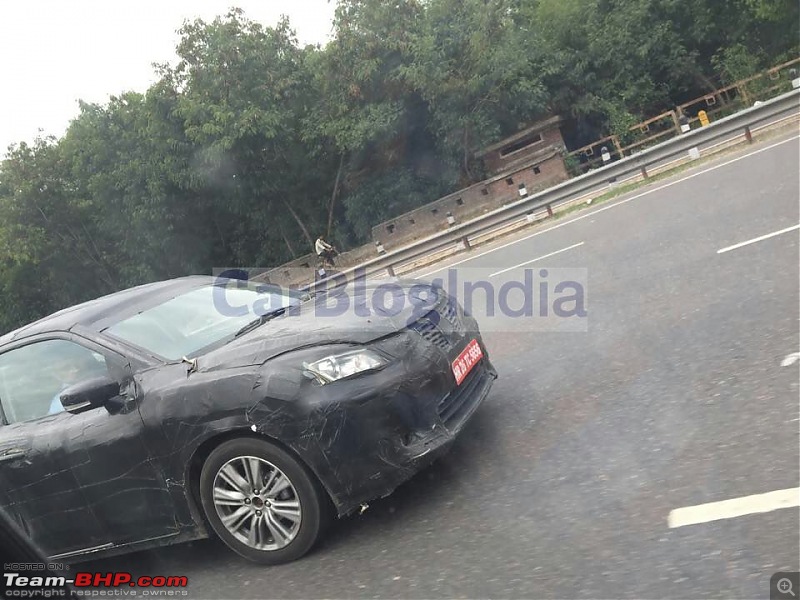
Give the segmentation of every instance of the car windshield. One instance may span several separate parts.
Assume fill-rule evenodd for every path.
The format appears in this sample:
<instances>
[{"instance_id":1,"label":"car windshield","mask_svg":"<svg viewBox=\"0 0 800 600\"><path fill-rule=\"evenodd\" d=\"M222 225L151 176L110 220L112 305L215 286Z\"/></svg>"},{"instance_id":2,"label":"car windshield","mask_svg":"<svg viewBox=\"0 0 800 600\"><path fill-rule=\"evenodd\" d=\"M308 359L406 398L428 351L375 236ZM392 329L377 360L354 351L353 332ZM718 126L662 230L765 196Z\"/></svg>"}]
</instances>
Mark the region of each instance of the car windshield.
<instances>
[{"instance_id":1,"label":"car windshield","mask_svg":"<svg viewBox=\"0 0 800 600\"><path fill-rule=\"evenodd\" d=\"M185 293L116 323L106 329L105 333L121 339L166 359L175 360L200 354L205 350L233 337L244 327L265 315L277 312L300 303L303 297L278 288L231 283L227 285L210 285Z\"/></svg>"}]
</instances>

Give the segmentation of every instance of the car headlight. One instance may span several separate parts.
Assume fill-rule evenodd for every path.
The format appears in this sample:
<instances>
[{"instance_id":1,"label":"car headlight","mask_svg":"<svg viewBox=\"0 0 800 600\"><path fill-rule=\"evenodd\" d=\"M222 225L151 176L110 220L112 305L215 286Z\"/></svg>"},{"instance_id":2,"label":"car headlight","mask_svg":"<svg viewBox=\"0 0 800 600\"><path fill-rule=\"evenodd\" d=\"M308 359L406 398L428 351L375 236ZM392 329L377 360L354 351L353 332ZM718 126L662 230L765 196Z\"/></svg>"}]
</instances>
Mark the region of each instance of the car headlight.
<instances>
[{"instance_id":1,"label":"car headlight","mask_svg":"<svg viewBox=\"0 0 800 600\"><path fill-rule=\"evenodd\" d=\"M329 356L311 363L304 363L304 367L309 371L323 384L328 383L366 371L377 369L386 365L388 361L376 353L366 349L360 349Z\"/></svg>"}]
</instances>

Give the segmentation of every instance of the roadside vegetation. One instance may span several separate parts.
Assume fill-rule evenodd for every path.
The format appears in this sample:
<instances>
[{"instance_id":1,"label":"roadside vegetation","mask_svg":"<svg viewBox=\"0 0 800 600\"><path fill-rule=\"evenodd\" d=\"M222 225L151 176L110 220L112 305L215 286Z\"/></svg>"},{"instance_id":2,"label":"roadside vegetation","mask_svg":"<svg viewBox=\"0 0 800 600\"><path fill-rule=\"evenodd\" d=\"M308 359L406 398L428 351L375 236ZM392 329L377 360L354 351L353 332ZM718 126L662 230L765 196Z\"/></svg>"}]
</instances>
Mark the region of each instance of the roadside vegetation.
<instances>
[{"instance_id":1,"label":"roadside vegetation","mask_svg":"<svg viewBox=\"0 0 800 600\"><path fill-rule=\"evenodd\" d=\"M643 118L798 55L800 13L794 0L339 0L332 41L323 47L299 45L288 21L267 28L234 9L210 22L200 20L182 24L177 63L157 66L158 80L149 90L121 92L105 105L83 104L62 139L47 138L10 147L0 167L0 333L62 307L135 284L194 273L210 273L213 266L273 266L309 252L315 237L324 232L343 249L367 241L371 226L483 178L473 151L553 113L565 118L564 133L572 147L623 130Z\"/></svg>"}]
</instances>

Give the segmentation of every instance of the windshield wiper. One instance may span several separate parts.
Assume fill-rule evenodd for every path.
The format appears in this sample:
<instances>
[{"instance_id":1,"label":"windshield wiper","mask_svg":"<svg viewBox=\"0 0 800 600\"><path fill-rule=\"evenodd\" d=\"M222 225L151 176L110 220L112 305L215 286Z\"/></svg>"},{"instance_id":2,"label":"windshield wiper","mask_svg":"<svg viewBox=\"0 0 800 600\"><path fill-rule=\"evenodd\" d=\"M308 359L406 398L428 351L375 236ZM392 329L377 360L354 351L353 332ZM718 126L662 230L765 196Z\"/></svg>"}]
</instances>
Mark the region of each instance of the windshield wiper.
<instances>
[{"instance_id":1,"label":"windshield wiper","mask_svg":"<svg viewBox=\"0 0 800 600\"><path fill-rule=\"evenodd\" d=\"M271 312L266 313L257 319L244 326L234 334L234 338L237 338L263 325L273 319L284 314L288 309L288 307L284 307Z\"/></svg>"}]
</instances>

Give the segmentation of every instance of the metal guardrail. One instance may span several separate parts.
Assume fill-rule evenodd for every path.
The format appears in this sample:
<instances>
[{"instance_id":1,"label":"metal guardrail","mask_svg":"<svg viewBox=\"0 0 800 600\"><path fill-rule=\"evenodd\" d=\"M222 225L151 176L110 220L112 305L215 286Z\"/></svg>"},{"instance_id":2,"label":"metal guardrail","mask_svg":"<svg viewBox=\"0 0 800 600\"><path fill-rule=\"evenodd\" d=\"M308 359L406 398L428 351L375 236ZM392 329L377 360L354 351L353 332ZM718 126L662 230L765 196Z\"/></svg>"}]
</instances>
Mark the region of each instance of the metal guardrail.
<instances>
[{"instance_id":1,"label":"metal guardrail","mask_svg":"<svg viewBox=\"0 0 800 600\"><path fill-rule=\"evenodd\" d=\"M724 118L701 129L692 131L632 155L523 199L514 202L461 224L456 224L445 230L406 246L331 275L306 287L310 291L339 282L358 270L368 276L384 271L393 276L395 267L461 242L466 250L470 248L469 238L515 221L544 208L552 215L552 207L606 188L621 178L640 174L648 178L647 168L687 153L691 149L737 134L743 134L748 141L752 141L751 128L766 122L779 120L800 111L800 89L788 93Z\"/></svg>"}]
</instances>

